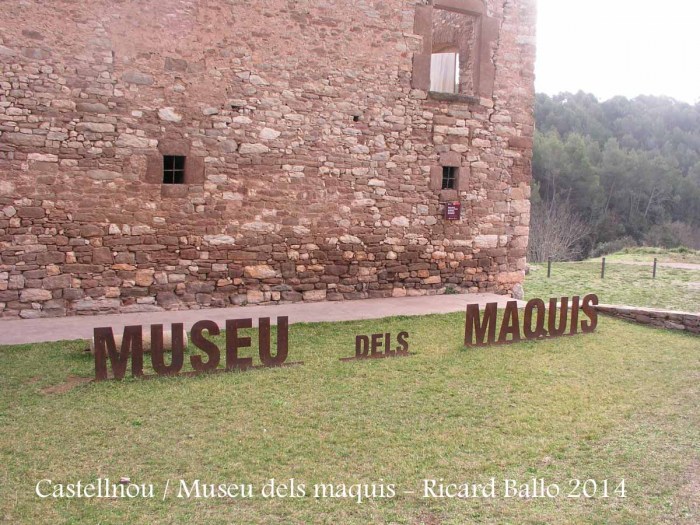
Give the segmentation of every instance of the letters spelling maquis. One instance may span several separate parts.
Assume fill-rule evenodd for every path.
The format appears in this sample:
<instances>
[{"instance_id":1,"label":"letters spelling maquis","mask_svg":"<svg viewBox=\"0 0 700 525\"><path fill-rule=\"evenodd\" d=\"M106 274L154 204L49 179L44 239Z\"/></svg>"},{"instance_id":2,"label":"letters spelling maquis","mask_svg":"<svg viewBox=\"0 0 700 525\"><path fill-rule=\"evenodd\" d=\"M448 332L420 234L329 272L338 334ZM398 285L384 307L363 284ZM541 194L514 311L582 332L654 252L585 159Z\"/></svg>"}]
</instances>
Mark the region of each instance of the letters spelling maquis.
<instances>
[{"instance_id":1,"label":"letters spelling maquis","mask_svg":"<svg viewBox=\"0 0 700 525\"><path fill-rule=\"evenodd\" d=\"M521 326L517 301L510 301L507 305L497 335L497 303L487 303L482 317L478 303L467 305L464 345L468 347L514 343L524 339L529 340L573 335L579 333L592 333L597 325L598 315L595 306L599 304L598 296L592 294L585 296L582 301L578 296L572 298L550 299L548 305L541 299L530 300L525 307Z\"/></svg>"}]
</instances>

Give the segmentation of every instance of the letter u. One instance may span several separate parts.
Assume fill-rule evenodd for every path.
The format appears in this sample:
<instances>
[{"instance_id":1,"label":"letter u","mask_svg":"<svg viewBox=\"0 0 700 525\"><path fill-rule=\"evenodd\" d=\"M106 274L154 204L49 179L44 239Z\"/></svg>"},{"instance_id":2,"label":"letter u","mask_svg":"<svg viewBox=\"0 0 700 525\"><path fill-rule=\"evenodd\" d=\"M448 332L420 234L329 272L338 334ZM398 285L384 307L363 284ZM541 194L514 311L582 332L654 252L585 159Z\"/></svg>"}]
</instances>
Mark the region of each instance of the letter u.
<instances>
[{"instance_id":1,"label":"letter u","mask_svg":"<svg viewBox=\"0 0 700 525\"><path fill-rule=\"evenodd\" d=\"M151 359L154 370L159 375L176 375L181 371L184 363L184 327L182 323L172 325L171 329L172 337L172 360L170 365L165 365L164 358L163 329L163 325L151 325Z\"/></svg>"},{"instance_id":2,"label":"letter u","mask_svg":"<svg viewBox=\"0 0 700 525\"><path fill-rule=\"evenodd\" d=\"M568 297L563 297L561 300L561 304L559 312L559 323L557 327L557 299L550 299L549 306L549 310L548 327L550 336L554 337L563 335L567 327L569 303Z\"/></svg>"}]
</instances>

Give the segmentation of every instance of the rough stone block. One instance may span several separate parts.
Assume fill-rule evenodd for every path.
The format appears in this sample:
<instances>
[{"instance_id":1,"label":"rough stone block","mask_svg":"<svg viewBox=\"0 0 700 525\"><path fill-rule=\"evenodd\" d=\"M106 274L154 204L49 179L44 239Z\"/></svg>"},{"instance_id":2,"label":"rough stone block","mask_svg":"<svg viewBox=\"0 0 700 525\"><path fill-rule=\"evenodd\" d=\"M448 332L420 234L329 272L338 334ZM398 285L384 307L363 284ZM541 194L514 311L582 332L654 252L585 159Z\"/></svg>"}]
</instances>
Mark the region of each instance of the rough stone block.
<instances>
[{"instance_id":1,"label":"rough stone block","mask_svg":"<svg viewBox=\"0 0 700 525\"><path fill-rule=\"evenodd\" d=\"M154 79L152 75L133 70L131 71L126 71L122 76L122 80L126 82L138 85L151 85L154 83Z\"/></svg>"},{"instance_id":2,"label":"rough stone block","mask_svg":"<svg viewBox=\"0 0 700 525\"><path fill-rule=\"evenodd\" d=\"M17 212L18 217L22 218L35 219L42 218L46 215L46 211L40 207L24 207L19 209Z\"/></svg>"},{"instance_id":3,"label":"rough stone block","mask_svg":"<svg viewBox=\"0 0 700 525\"><path fill-rule=\"evenodd\" d=\"M33 302L46 301L52 299L52 292L48 290L40 289L26 289L22 291L20 297L20 301L25 302Z\"/></svg>"},{"instance_id":4,"label":"rough stone block","mask_svg":"<svg viewBox=\"0 0 700 525\"><path fill-rule=\"evenodd\" d=\"M70 275L65 274L60 276L46 277L42 283L42 287L47 290L54 290L59 289L70 288L72 283L72 279Z\"/></svg>"},{"instance_id":5,"label":"rough stone block","mask_svg":"<svg viewBox=\"0 0 700 525\"><path fill-rule=\"evenodd\" d=\"M325 301L327 293L326 290L311 290L303 292L303 300L309 302Z\"/></svg>"},{"instance_id":6,"label":"rough stone block","mask_svg":"<svg viewBox=\"0 0 700 525\"><path fill-rule=\"evenodd\" d=\"M248 290L246 294L246 300L248 304L257 304L265 301L264 292L258 290Z\"/></svg>"},{"instance_id":7,"label":"rough stone block","mask_svg":"<svg viewBox=\"0 0 700 525\"><path fill-rule=\"evenodd\" d=\"M266 279L275 278L280 276L279 272L273 268L267 265L258 265L254 266L248 266L244 268L244 273L246 277L254 279Z\"/></svg>"}]
</instances>

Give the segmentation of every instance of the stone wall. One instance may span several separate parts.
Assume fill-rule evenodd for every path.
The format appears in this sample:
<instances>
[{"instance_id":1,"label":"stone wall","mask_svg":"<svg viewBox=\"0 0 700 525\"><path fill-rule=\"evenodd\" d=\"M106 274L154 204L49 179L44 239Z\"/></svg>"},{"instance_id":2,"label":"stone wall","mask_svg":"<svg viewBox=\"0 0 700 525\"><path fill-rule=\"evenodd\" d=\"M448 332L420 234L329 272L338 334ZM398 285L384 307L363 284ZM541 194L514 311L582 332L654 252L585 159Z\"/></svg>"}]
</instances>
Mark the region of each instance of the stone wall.
<instances>
[{"instance_id":1,"label":"stone wall","mask_svg":"<svg viewBox=\"0 0 700 525\"><path fill-rule=\"evenodd\" d=\"M637 307L601 304L596 307L599 312L603 314L638 323L656 327L676 330L687 331L694 334L700 334L700 313L681 312Z\"/></svg>"},{"instance_id":2,"label":"stone wall","mask_svg":"<svg viewBox=\"0 0 700 525\"><path fill-rule=\"evenodd\" d=\"M435 5L475 12L491 34L480 50L494 76L492 92L446 99L416 88L414 66L426 38L415 29L431 4L425 0L155 0L30 2L5 0L0 31L0 317L31 317L237 305L262 302L334 300L443 293L447 289L509 294L523 282L528 235L534 96L534 0L435 0ZM185 185L162 185L163 154L187 156ZM442 165L459 168L459 186L454 190L440 190ZM445 201L462 201L461 220L445 221L442 216Z\"/></svg>"}]
</instances>

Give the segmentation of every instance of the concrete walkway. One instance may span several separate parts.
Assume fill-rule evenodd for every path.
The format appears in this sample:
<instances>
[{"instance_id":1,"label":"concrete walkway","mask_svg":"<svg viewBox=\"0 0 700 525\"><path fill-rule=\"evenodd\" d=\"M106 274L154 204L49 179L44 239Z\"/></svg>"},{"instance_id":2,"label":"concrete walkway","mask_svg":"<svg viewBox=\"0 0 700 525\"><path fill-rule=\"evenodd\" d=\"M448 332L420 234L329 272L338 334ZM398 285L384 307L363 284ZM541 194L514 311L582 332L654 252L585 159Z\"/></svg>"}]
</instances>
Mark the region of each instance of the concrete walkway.
<instances>
[{"instance_id":1,"label":"concrete walkway","mask_svg":"<svg viewBox=\"0 0 700 525\"><path fill-rule=\"evenodd\" d=\"M456 312L465 312L467 304L497 302L501 308L510 300L507 296L488 294L457 294L451 295L359 300L355 301L290 304L139 313L18 320L0 320L0 345L19 344L92 338L94 327L112 327L116 333L120 333L124 326L179 323L184 323L186 331L199 320L212 320L223 326L226 319L271 317L273 324L278 316L289 316L289 323L314 322L328 322L371 319L402 315L412 316Z\"/></svg>"}]
</instances>

